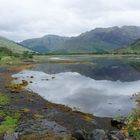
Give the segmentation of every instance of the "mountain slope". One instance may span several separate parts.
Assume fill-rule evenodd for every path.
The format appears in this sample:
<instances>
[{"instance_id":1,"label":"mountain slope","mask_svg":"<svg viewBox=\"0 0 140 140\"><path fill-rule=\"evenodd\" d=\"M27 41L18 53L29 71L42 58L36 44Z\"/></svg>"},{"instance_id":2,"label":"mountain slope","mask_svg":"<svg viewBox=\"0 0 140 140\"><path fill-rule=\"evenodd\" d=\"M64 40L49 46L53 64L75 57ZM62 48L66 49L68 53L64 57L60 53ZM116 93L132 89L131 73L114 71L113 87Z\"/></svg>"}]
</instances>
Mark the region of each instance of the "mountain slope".
<instances>
[{"instance_id":1,"label":"mountain slope","mask_svg":"<svg viewBox=\"0 0 140 140\"><path fill-rule=\"evenodd\" d=\"M136 26L122 26L124 27L119 27L101 28L97 28L88 32L82 34L76 37L67 38L65 37L55 36L57 38L54 38L54 36L47 36L41 38L22 41L21 44L28 46L28 48L32 48L34 50L41 52L60 53L91 53L106 52L115 50L122 47L126 47L130 44L137 40L139 37L140 39L140 27Z\"/></svg>"},{"instance_id":2,"label":"mountain slope","mask_svg":"<svg viewBox=\"0 0 140 140\"><path fill-rule=\"evenodd\" d=\"M126 48L122 48L115 51L116 53L123 54L140 54L140 39L138 39L138 40L130 45Z\"/></svg>"},{"instance_id":3,"label":"mountain slope","mask_svg":"<svg viewBox=\"0 0 140 140\"><path fill-rule=\"evenodd\" d=\"M42 52L50 52L54 50L62 44L67 40L70 38L66 37L62 37L54 35L47 35L41 38L38 38L26 40L20 43L23 45L28 46L27 48L32 49L35 51Z\"/></svg>"},{"instance_id":4,"label":"mountain slope","mask_svg":"<svg viewBox=\"0 0 140 140\"><path fill-rule=\"evenodd\" d=\"M22 46L21 45L14 42L3 37L0 37L0 48L6 48L10 50L15 53L22 53L26 51L30 51L28 52L32 51Z\"/></svg>"}]
</instances>

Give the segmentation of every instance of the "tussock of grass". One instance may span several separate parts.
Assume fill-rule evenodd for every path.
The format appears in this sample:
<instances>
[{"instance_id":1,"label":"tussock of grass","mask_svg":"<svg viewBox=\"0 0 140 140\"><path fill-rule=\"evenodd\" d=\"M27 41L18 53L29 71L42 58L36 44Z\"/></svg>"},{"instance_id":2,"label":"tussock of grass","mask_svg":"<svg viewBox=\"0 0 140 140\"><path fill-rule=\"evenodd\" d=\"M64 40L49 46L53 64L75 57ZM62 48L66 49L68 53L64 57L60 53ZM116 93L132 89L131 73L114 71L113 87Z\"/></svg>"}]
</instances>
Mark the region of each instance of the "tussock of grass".
<instances>
[{"instance_id":1,"label":"tussock of grass","mask_svg":"<svg viewBox=\"0 0 140 140\"><path fill-rule=\"evenodd\" d=\"M23 113L29 113L31 110L27 108L23 108L23 110L22 108L20 112Z\"/></svg>"},{"instance_id":2,"label":"tussock of grass","mask_svg":"<svg viewBox=\"0 0 140 140\"><path fill-rule=\"evenodd\" d=\"M28 82L24 80L23 79L22 83L12 83L5 87L11 92L14 93L18 93L20 91L24 90L25 88L28 84Z\"/></svg>"},{"instance_id":3,"label":"tussock of grass","mask_svg":"<svg viewBox=\"0 0 140 140\"><path fill-rule=\"evenodd\" d=\"M87 114L85 114L84 116L83 114L83 119L88 122L94 121L93 120L93 116L91 116Z\"/></svg>"}]
</instances>

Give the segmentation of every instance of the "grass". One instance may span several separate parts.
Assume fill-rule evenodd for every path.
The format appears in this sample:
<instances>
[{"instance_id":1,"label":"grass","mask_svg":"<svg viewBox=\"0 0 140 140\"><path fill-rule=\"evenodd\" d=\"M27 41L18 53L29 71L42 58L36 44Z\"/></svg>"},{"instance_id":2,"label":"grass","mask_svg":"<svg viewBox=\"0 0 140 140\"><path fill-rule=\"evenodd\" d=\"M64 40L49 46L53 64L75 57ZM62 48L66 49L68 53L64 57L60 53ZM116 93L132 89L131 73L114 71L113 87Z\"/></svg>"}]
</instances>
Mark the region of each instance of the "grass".
<instances>
[{"instance_id":1,"label":"grass","mask_svg":"<svg viewBox=\"0 0 140 140\"><path fill-rule=\"evenodd\" d=\"M9 65L21 63L22 62L21 59L17 58L18 57L8 56L3 56L2 58L1 56L0 63L1 64L9 64Z\"/></svg>"},{"instance_id":2,"label":"grass","mask_svg":"<svg viewBox=\"0 0 140 140\"><path fill-rule=\"evenodd\" d=\"M11 110L7 111L9 110L5 111L4 108L5 106L9 104L9 99L4 93L0 93L0 108L1 106L0 113L0 117L4 119L3 120L0 124L0 134L2 134L6 132L14 132L16 130L18 123L19 117L20 119L20 114L18 113L13 113Z\"/></svg>"},{"instance_id":3,"label":"grass","mask_svg":"<svg viewBox=\"0 0 140 140\"><path fill-rule=\"evenodd\" d=\"M2 122L0 126L0 133L11 132L15 132L15 130L16 130L19 118L19 115L15 115L15 116L10 117L12 116L7 116L5 117L5 121Z\"/></svg>"},{"instance_id":4,"label":"grass","mask_svg":"<svg viewBox=\"0 0 140 140\"><path fill-rule=\"evenodd\" d=\"M9 99L8 98L5 94L1 93L0 94L0 106L3 106L9 103Z\"/></svg>"},{"instance_id":5,"label":"grass","mask_svg":"<svg viewBox=\"0 0 140 140\"><path fill-rule=\"evenodd\" d=\"M18 65L13 65L9 67L7 67L8 70L12 71L16 72L14 71L18 72L26 69L31 69L33 66L33 64L20 64L17 66Z\"/></svg>"},{"instance_id":6,"label":"grass","mask_svg":"<svg viewBox=\"0 0 140 140\"><path fill-rule=\"evenodd\" d=\"M23 62L23 60L26 60L34 58L33 57L31 53L32 52L24 51L26 52L23 51L22 53L19 51L15 53L16 52L9 49L11 48L5 47L1 47L0 45L0 64L15 64Z\"/></svg>"}]
</instances>

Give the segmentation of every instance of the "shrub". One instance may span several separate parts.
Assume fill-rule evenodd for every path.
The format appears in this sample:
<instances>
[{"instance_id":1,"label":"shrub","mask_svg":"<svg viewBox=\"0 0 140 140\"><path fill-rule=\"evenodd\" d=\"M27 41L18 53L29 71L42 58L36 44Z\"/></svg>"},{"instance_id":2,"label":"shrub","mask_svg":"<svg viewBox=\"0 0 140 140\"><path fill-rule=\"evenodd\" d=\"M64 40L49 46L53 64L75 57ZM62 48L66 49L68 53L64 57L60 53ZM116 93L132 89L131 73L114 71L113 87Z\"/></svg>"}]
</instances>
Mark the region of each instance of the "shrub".
<instances>
[{"instance_id":1,"label":"shrub","mask_svg":"<svg viewBox=\"0 0 140 140\"><path fill-rule=\"evenodd\" d=\"M137 108L133 109L133 113L132 111L131 115L129 115L126 121L126 127L122 129L125 130L125 134L131 137L135 140L140 140L140 93L138 94L136 94L132 97L135 99L138 104Z\"/></svg>"}]
</instances>

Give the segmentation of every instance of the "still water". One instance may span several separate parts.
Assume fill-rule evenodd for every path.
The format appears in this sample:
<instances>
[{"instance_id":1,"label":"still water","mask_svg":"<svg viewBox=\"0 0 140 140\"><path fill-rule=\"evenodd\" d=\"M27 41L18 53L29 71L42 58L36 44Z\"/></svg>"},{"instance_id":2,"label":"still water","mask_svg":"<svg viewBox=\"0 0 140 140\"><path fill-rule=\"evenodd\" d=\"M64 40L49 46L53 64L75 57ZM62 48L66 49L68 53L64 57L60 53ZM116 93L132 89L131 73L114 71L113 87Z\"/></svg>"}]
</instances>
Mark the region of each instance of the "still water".
<instances>
[{"instance_id":1,"label":"still water","mask_svg":"<svg viewBox=\"0 0 140 140\"><path fill-rule=\"evenodd\" d=\"M109 117L121 115L127 115L135 105L135 102L131 98L132 94L140 91L140 73L135 64L127 63L126 59L106 58L84 57L53 57L49 58L44 58L49 62L37 64L32 70L24 70L17 74L13 75L14 77L18 77L18 81L25 80L29 81L28 90L31 90L37 93L46 99L52 102L64 104L69 106L74 107L81 111L92 113L97 116L105 117ZM31 78L32 75L35 78ZM32 81L32 83L29 82Z\"/></svg>"}]
</instances>

